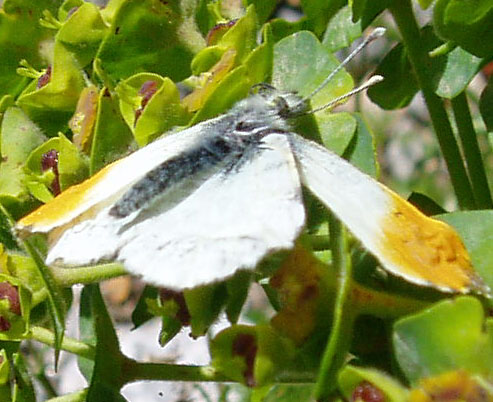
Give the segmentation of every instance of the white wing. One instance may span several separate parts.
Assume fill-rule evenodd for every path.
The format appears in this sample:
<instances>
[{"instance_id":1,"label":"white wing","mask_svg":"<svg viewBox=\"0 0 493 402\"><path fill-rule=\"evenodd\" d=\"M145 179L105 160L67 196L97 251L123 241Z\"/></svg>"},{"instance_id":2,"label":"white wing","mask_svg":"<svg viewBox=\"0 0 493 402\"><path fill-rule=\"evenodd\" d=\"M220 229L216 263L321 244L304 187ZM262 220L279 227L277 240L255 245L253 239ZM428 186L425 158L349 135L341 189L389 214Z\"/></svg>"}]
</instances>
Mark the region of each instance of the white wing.
<instances>
[{"instance_id":1,"label":"white wing","mask_svg":"<svg viewBox=\"0 0 493 402\"><path fill-rule=\"evenodd\" d=\"M186 130L165 136L140 149L126 157L112 163L87 180L66 190L50 202L42 206L16 223L16 230L22 235L39 232L46 233L70 223L75 219L86 213L94 215L92 208L98 210L116 200L135 183L143 177L151 170L163 162L192 147L200 141L205 126L215 124L213 119L190 128Z\"/></svg>"},{"instance_id":2,"label":"white wing","mask_svg":"<svg viewBox=\"0 0 493 402\"><path fill-rule=\"evenodd\" d=\"M122 262L130 272L142 276L145 281L161 286L182 289L220 280L230 276L239 269L253 269L263 257L273 252L292 247L304 224L304 211L298 174L290 146L286 135L272 134L265 137L254 152L231 170L214 174L188 196L177 203L165 195L148 208L122 219L116 219L108 214L110 205L93 218L78 223L62 233L48 254L47 263L61 263L65 265L80 265L92 263L102 259L115 259Z\"/></svg>"},{"instance_id":3,"label":"white wing","mask_svg":"<svg viewBox=\"0 0 493 402\"><path fill-rule=\"evenodd\" d=\"M371 253L379 259L385 269L414 283L440 288L441 290L466 292L473 289L487 294L487 288L473 270L468 254L460 238L452 228L444 223L427 217L413 206L386 187L360 171L345 160L316 143L306 140L295 134L290 134L290 141L299 169L302 183L340 219Z\"/></svg>"}]
</instances>

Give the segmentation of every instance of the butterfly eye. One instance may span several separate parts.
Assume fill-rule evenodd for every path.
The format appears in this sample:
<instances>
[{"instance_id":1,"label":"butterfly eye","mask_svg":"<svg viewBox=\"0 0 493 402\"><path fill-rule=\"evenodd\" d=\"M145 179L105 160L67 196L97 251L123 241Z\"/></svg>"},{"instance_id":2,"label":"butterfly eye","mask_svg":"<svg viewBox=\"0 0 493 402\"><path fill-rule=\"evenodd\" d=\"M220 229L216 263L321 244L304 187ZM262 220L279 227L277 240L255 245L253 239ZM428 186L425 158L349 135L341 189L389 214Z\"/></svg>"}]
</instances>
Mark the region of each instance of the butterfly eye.
<instances>
[{"instance_id":1,"label":"butterfly eye","mask_svg":"<svg viewBox=\"0 0 493 402\"><path fill-rule=\"evenodd\" d=\"M278 111L279 116L284 116L288 114L290 110L289 104L288 103L283 96L279 96L273 99L273 101L275 106Z\"/></svg>"},{"instance_id":2,"label":"butterfly eye","mask_svg":"<svg viewBox=\"0 0 493 402\"><path fill-rule=\"evenodd\" d=\"M269 84L261 82L254 85L250 88L250 95L257 94L265 98L269 97L272 93L272 92L276 91L276 88Z\"/></svg>"},{"instance_id":3,"label":"butterfly eye","mask_svg":"<svg viewBox=\"0 0 493 402\"><path fill-rule=\"evenodd\" d=\"M255 128L255 124L252 124L254 123L243 120L239 122L238 122L235 127L236 131L245 132L247 132L252 130Z\"/></svg>"}]
</instances>

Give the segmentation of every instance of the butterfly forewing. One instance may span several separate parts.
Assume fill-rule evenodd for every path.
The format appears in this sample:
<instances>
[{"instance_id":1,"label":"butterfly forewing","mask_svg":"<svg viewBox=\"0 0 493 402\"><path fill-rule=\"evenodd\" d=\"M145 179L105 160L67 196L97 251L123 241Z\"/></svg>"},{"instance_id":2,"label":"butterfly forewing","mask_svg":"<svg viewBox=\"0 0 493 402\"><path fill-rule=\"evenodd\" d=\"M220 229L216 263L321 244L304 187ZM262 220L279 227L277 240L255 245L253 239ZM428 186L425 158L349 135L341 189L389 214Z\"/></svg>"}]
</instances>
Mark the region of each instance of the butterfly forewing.
<instances>
[{"instance_id":1,"label":"butterfly forewing","mask_svg":"<svg viewBox=\"0 0 493 402\"><path fill-rule=\"evenodd\" d=\"M235 164L226 166L205 179L201 177L199 185L193 180L186 183L178 191L181 195L177 201L177 191L170 192L145 209L123 218L116 218L110 214L110 207L106 208L93 218L78 223L59 237L48 254L48 263L59 263L65 265L84 265L104 259L115 259L122 262L129 271L141 276L145 281L170 288L187 288L227 278L239 269L253 269L265 256L282 249L288 249L292 247L303 226L305 219L298 174L288 139L284 134L268 134L257 146L247 149L245 153Z\"/></svg>"}]
</instances>

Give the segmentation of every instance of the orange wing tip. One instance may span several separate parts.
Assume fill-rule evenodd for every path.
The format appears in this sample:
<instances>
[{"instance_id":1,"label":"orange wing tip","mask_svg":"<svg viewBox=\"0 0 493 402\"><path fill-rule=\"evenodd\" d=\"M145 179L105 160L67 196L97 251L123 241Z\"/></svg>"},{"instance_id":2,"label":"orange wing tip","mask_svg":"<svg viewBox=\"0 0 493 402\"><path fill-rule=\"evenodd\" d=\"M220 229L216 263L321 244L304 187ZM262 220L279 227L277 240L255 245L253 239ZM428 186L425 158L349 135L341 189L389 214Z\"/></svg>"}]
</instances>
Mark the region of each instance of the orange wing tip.
<instances>
[{"instance_id":1,"label":"orange wing tip","mask_svg":"<svg viewBox=\"0 0 493 402\"><path fill-rule=\"evenodd\" d=\"M79 184L72 186L63 192L54 199L40 207L17 222L15 227L15 231L20 237L25 237L32 233L46 233L57 227L64 225L68 223L104 199L104 188L98 185L102 184L104 187L104 180L108 174L119 161L116 161L106 167L90 178ZM97 200L93 195L97 192L101 200ZM110 197L111 193L106 196Z\"/></svg>"},{"instance_id":2,"label":"orange wing tip","mask_svg":"<svg viewBox=\"0 0 493 402\"><path fill-rule=\"evenodd\" d=\"M391 211L384 217L382 225L383 235L380 247L384 262L393 267L392 272L405 279L417 284L433 287L442 291L463 293L476 292L490 298L490 290L476 272L472 266L469 255L461 239L455 230L447 224L428 217L423 214L415 207L395 194L391 193Z\"/></svg>"}]
</instances>

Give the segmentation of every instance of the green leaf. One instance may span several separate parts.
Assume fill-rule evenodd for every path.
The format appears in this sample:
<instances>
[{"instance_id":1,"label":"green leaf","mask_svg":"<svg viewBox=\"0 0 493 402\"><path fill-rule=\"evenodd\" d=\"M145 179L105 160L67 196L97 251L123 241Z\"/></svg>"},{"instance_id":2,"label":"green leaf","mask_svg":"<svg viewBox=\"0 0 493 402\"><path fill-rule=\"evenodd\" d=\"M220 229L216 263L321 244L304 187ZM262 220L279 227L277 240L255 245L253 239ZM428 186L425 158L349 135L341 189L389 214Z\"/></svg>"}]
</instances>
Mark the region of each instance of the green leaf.
<instances>
[{"instance_id":1,"label":"green leaf","mask_svg":"<svg viewBox=\"0 0 493 402\"><path fill-rule=\"evenodd\" d=\"M353 22L353 17L351 8L348 5L339 10L329 22L323 37L322 44L331 52L335 52L346 47L350 46L353 41L362 35L361 21Z\"/></svg>"},{"instance_id":2,"label":"green leaf","mask_svg":"<svg viewBox=\"0 0 493 402\"><path fill-rule=\"evenodd\" d=\"M435 93L439 96L450 99L455 97L465 89L476 75L480 68L483 60L458 47L446 55L437 57L433 59L435 68L435 78L434 83L435 89Z\"/></svg>"},{"instance_id":3,"label":"green leaf","mask_svg":"<svg viewBox=\"0 0 493 402\"><path fill-rule=\"evenodd\" d=\"M257 18L253 7L251 6L247 8L245 15L236 22L221 38L216 45L225 50L233 47L236 51L236 65L242 64L244 60L256 46L258 25Z\"/></svg>"},{"instance_id":4,"label":"green leaf","mask_svg":"<svg viewBox=\"0 0 493 402\"><path fill-rule=\"evenodd\" d=\"M250 286L252 280L252 276L251 272L245 271L238 271L232 278L227 281L226 286L228 295L226 305L226 311L227 317L230 323L235 323L237 322L243 306L247 297Z\"/></svg>"},{"instance_id":5,"label":"green leaf","mask_svg":"<svg viewBox=\"0 0 493 402\"><path fill-rule=\"evenodd\" d=\"M3 283L3 286L9 286L17 295L17 303L14 302L14 306L18 303L19 307L19 311L15 311L16 307L14 308L10 298L6 296L0 297L0 315L11 327L7 330L3 329L0 332L0 340L9 341L19 341L23 339L29 331L29 327L31 306L31 294L22 284L18 279L8 275L0 274L0 283Z\"/></svg>"},{"instance_id":6,"label":"green leaf","mask_svg":"<svg viewBox=\"0 0 493 402\"><path fill-rule=\"evenodd\" d=\"M158 296L158 289L153 286L147 285L144 289L132 313L131 319L134 325L133 329L135 329L154 317L154 315L149 312L148 305L148 300L156 300Z\"/></svg>"},{"instance_id":7,"label":"green leaf","mask_svg":"<svg viewBox=\"0 0 493 402\"><path fill-rule=\"evenodd\" d=\"M123 357L121 353L117 336L113 325L100 292L98 285L86 285L85 289L90 307L93 329L88 329L86 333L89 339L96 337L96 355L89 389L86 402L117 401L124 401L125 399L120 395L119 390L123 384L122 365Z\"/></svg>"},{"instance_id":8,"label":"green leaf","mask_svg":"<svg viewBox=\"0 0 493 402\"><path fill-rule=\"evenodd\" d=\"M1 349L0 352L0 385L4 385L8 383L10 376L10 364L5 349Z\"/></svg>"},{"instance_id":9,"label":"green leaf","mask_svg":"<svg viewBox=\"0 0 493 402\"><path fill-rule=\"evenodd\" d=\"M28 193L24 183L26 175L23 169L23 166L30 153L46 139L41 131L26 115L22 110L16 107L12 107L7 109L4 115L1 128L1 153L2 159L0 173L0 201L12 216L15 219L19 218L32 208L33 202L28 197Z\"/></svg>"},{"instance_id":10,"label":"green leaf","mask_svg":"<svg viewBox=\"0 0 493 402\"><path fill-rule=\"evenodd\" d=\"M464 49L478 57L488 57L493 55L493 1L489 0L438 0L435 4L433 11L433 21L436 32L441 38L456 43Z\"/></svg>"},{"instance_id":11,"label":"green leaf","mask_svg":"<svg viewBox=\"0 0 493 402\"><path fill-rule=\"evenodd\" d=\"M293 22L280 18L276 18L270 21L268 25L272 31L273 42L276 43L282 39L295 33L302 30L310 30L311 26L310 22L308 21L306 17L302 17L302 18L298 20Z\"/></svg>"},{"instance_id":12,"label":"green leaf","mask_svg":"<svg viewBox=\"0 0 493 402\"><path fill-rule=\"evenodd\" d=\"M392 402L404 402L408 401L408 393L406 389L394 379L382 372L377 370L349 365L347 365L339 372L338 379L339 387L342 393L347 400L351 400L353 393L357 386L364 382L369 383L376 388L383 394L385 401Z\"/></svg>"},{"instance_id":13,"label":"green leaf","mask_svg":"<svg viewBox=\"0 0 493 402\"><path fill-rule=\"evenodd\" d=\"M418 2L420 6L423 10L426 10L433 2L433 0L418 0Z\"/></svg>"},{"instance_id":14,"label":"green leaf","mask_svg":"<svg viewBox=\"0 0 493 402\"><path fill-rule=\"evenodd\" d=\"M24 255L16 254L8 254L7 266L8 268L8 274L19 279L23 286L28 289L32 296L33 307L46 299L47 293L43 279L34 261L30 258Z\"/></svg>"},{"instance_id":15,"label":"green leaf","mask_svg":"<svg viewBox=\"0 0 493 402\"><path fill-rule=\"evenodd\" d=\"M395 323L394 328L393 340L396 359L405 376L412 384L416 384L420 378L428 377L454 370L460 369L491 378L493 363L493 320L489 318L485 320L483 309L481 303L473 297L460 297L454 300L445 300L415 315L404 318Z\"/></svg>"},{"instance_id":16,"label":"green leaf","mask_svg":"<svg viewBox=\"0 0 493 402\"><path fill-rule=\"evenodd\" d=\"M55 338L55 367L57 367L59 355L64 334L65 326L66 303L62 291L55 280L49 268L45 264L37 249L35 248L33 239L28 239L22 243L26 250L35 263L38 269L45 287L48 293L47 298L48 308L53 327Z\"/></svg>"},{"instance_id":17,"label":"green leaf","mask_svg":"<svg viewBox=\"0 0 493 402\"><path fill-rule=\"evenodd\" d=\"M306 28L312 30L317 35L321 35L326 28L328 22L337 12L340 8L346 5L346 0L333 0L329 1L325 0L301 0L301 4L302 10L307 19L308 25Z\"/></svg>"},{"instance_id":18,"label":"green leaf","mask_svg":"<svg viewBox=\"0 0 493 402\"><path fill-rule=\"evenodd\" d=\"M107 93L106 88L103 88L99 94L97 112L92 141L90 160L90 175L94 174L103 167L125 155L132 146L134 139L131 130L125 122L121 114L117 103L113 97Z\"/></svg>"},{"instance_id":19,"label":"green leaf","mask_svg":"<svg viewBox=\"0 0 493 402\"><path fill-rule=\"evenodd\" d=\"M483 211L468 211L454 212L436 217L446 222L455 228L461 237L470 255L474 267L488 286L493 290L493 272L491 268L493 260L493 247L491 247L493 228L493 210L485 210Z\"/></svg>"},{"instance_id":20,"label":"green leaf","mask_svg":"<svg viewBox=\"0 0 493 402\"><path fill-rule=\"evenodd\" d=\"M350 0L349 4L352 9L353 17L353 21L361 20L361 25L363 30L381 13L390 6L393 0Z\"/></svg>"},{"instance_id":21,"label":"green leaf","mask_svg":"<svg viewBox=\"0 0 493 402\"><path fill-rule=\"evenodd\" d=\"M36 402L36 398L34 389L29 374L28 369L24 360L23 356L19 353L14 353L13 356L14 384L12 392L12 402Z\"/></svg>"},{"instance_id":22,"label":"green leaf","mask_svg":"<svg viewBox=\"0 0 493 402\"><path fill-rule=\"evenodd\" d=\"M51 187L54 180L58 180L58 182L62 191L73 185L82 182L88 175L87 161L82 156L72 142L67 139L63 134L59 133L59 137L50 139L34 150L27 159L24 170L26 174L25 183L32 195L43 202L47 202L53 198ZM42 172L42 163L43 155L55 149L58 155L58 164L57 162L58 177L56 177L52 171L46 172Z\"/></svg>"},{"instance_id":23,"label":"green leaf","mask_svg":"<svg viewBox=\"0 0 493 402\"><path fill-rule=\"evenodd\" d=\"M120 98L119 103L121 112L129 128L133 131L135 139L140 146L146 145L154 139L174 127L186 124L190 117L180 104L180 96L179 91L175 83L168 78L163 78L156 74L144 73L140 73L130 77L119 84L116 90ZM157 90L148 101L143 110L141 103L143 96L140 91L144 84L149 82L155 82L157 86Z\"/></svg>"},{"instance_id":24,"label":"green leaf","mask_svg":"<svg viewBox=\"0 0 493 402\"><path fill-rule=\"evenodd\" d=\"M368 94L371 100L386 110L402 108L408 105L419 90L418 84L415 77L405 49L402 44L398 44L388 53L380 64L375 73L384 76L384 80L369 89ZM442 97L453 98L465 89L478 71L482 61L459 47L450 52L431 58L431 63L429 67L429 74L436 94ZM435 35L430 26L425 26L421 31L420 44L430 51L440 45L440 41Z\"/></svg>"},{"instance_id":25,"label":"green leaf","mask_svg":"<svg viewBox=\"0 0 493 402\"><path fill-rule=\"evenodd\" d=\"M382 75L384 80L368 89L367 93L371 100L384 109L390 110L402 108L408 105L412 100L419 89L408 58L407 53L402 43L400 43L391 50L380 63L375 72L376 75Z\"/></svg>"},{"instance_id":26,"label":"green leaf","mask_svg":"<svg viewBox=\"0 0 493 402\"><path fill-rule=\"evenodd\" d=\"M189 123L189 126L216 116L231 108L236 102L246 97L247 96L252 85L250 81L247 69L243 66L239 66L230 72L221 80L217 86L209 96L199 111L195 115Z\"/></svg>"},{"instance_id":27,"label":"green leaf","mask_svg":"<svg viewBox=\"0 0 493 402\"><path fill-rule=\"evenodd\" d=\"M247 5L254 4L256 13L259 23L262 24L267 21L270 16L271 16L275 9L277 4L277 0L246 0Z\"/></svg>"},{"instance_id":28,"label":"green leaf","mask_svg":"<svg viewBox=\"0 0 493 402\"><path fill-rule=\"evenodd\" d=\"M272 74L273 62L273 44L272 32L270 25L266 25L263 31L263 43L254 49L245 59L244 64L247 69L248 76L252 85L259 83L270 81L270 78Z\"/></svg>"},{"instance_id":29,"label":"green leaf","mask_svg":"<svg viewBox=\"0 0 493 402\"><path fill-rule=\"evenodd\" d=\"M337 113L327 113L319 112L316 116L317 125L320 132L323 145L327 148L339 155L342 155L350 143L357 130L357 120L350 114L345 112Z\"/></svg>"},{"instance_id":30,"label":"green leaf","mask_svg":"<svg viewBox=\"0 0 493 402\"><path fill-rule=\"evenodd\" d=\"M353 114L353 116L357 121L357 130L343 156L349 160L352 164L362 171L374 178L379 177L379 165L376 156L376 152L374 140L374 136L370 128L359 114Z\"/></svg>"},{"instance_id":31,"label":"green leaf","mask_svg":"<svg viewBox=\"0 0 493 402\"><path fill-rule=\"evenodd\" d=\"M88 389L85 389L78 391L55 398L49 399L49 402L85 402L87 397Z\"/></svg>"},{"instance_id":32,"label":"green leaf","mask_svg":"<svg viewBox=\"0 0 493 402\"><path fill-rule=\"evenodd\" d=\"M15 0L4 0L0 13L0 97L5 94L18 95L28 82L28 78L17 75L16 70L21 59L28 59L31 64L37 68L41 68L46 62L42 44L48 42L54 35L53 31L41 27L38 22L45 8L54 13L63 0L41 0L37 1Z\"/></svg>"},{"instance_id":33,"label":"green leaf","mask_svg":"<svg viewBox=\"0 0 493 402\"><path fill-rule=\"evenodd\" d=\"M80 67L84 67L90 63L95 56L101 42L108 29L104 23L97 6L87 2L83 2L69 18L65 22L57 34L55 40L59 42L72 53L77 60Z\"/></svg>"},{"instance_id":34,"label":"green leaf","mask_svg":"<svg viewBox=\"0 0 493 402\"><path fill-rule=\"evenodd\" d=\"M17 103L31 118L41 124L46 125L48 131L54 130L55 123L59 125L66 124L66 119L61 118L67 114L75 110L79 96L84 86L84 75L74 56L62 43L55 41L53 52L53 61L51 74L49 82L40 88L35 87L34 82L18 97ZM59 116L52 115L54 111L58 112ZM54 123L49 121L55 119Z\"/></svg>"},{"instance_id":35,"label":"green leaf","mask_svg":"<svg viewBox=\"0 0 493 402\"><path fill-rule=\"evenodd\" d=\"M480 98L479 107L481 114L483 120L486 127L489 132L493 132L493 113L491 112L493 109L493 77L490 77L487 85L484 89L482 93Z\"/></svg>"},{"instance_id":36,"label":"green leaf","mask_svg":"<svg viewBox=\"0 0 493 402\"><path fill-rule=\"evenodd\" d=\"M282 372L294 354L293 345L289 340L281 336L269 326L265 325L250 326L242 325L234 325L217 334L210 342L211 364L219 372L233 380L251 386L261 386L272 382L276 374Z\"/></svg>"},{"instance_id":37,"label":"green leaf","mask_svg":"<svg viewBox=\"0 0 493 402\"><path fill-rule=\"evenodd\" d=\"M19 250L19 246L15 237L12 231L12 227L13 223L10 217L1 204L0 205L0 243L8 250Z\"/></svg>"},{"instance_id":38,"label":"green leaf","mask_svg":"<svg viewBox=\"0 0 493 402\"><path fill-rule=\"evenodd\" d=\"M408 201L415 206L422 212L426 215L429 216L447 213L438 203L437 204L434 200L427 196L418 192L412 192L410 196L408 197Z\"/></svg>"},{"instance_id":39,"label":"green leaf","mask_svg":"<svg viewBox=\"0 0 493 402\"><path fill-rule=\"evenodd\" d=\"M312 401L313 388L313 384L297 384L293 385L287 384L278 384L271 387L271 388L263 400L263 402L299 402Z\"/></svg>"},{"instance_id":40,"label":"green leaf","mask_svg":"<svg viewBox=\"0 0 493 402\"><path fill-rule=\"evenodd\" d=\"M274 47L274 64L272 78L272 85L280 90L295 91L301 96L309 96L339 64L337 58L329 53L312 33L306 31L302 31L281 40ZM353 86L353 80L347 72L341 70L333 77L335 78L310 100L313 108L326 104L335 98L348 92ZM309 64L305 61L309 59Z\"/></svg>"},{"instance_id":41,"label":"green leaf","mask_svg":"<svg viewBox=\"0 0 493 402\"><path fill-rule=\"evenodd\" d=\"M193 14L189 15L183 10L192 11L189 7L182 7L183 1L164 2L156 0L131 1L127 0L117 9L110 28L110 32L103 41L97 56L98 62L98 72L102 78L112 80L104 84L110 87L116 82L139 72L149 72L169 77L174 81L179 81L190 75L190 63L194 54L204 46L204 41L199 32L195 30L193 22Z\"/></svg>"},{"instance_id":42,"label":"green leaf","mask_svg":"<svg viewBox=\"0 0 493 402\"><path fill-rule=\"evenodd\" d=\"M225 303L227 295L225 283L218 283L184 290L184 294L186 302L191 318L190 323L192 336L196 337L204 335L212 324L217 318Z\"/></svg>"},{"instance_id":43,"label":"green leaf","mask_svg":"<svg viewBox=\"0 0 493 402\"><path fill-rule=\"evenodd\" d=\"M96 318L92 314L92 290L87 286L85 286L82 291L80 296L79 315L79 340L89 345L95 346L97 341L94 319ZM87 381L90 381L93 375L94 365L94 361L77 355L78 368Z\"/></svg>"}]
</instances>

